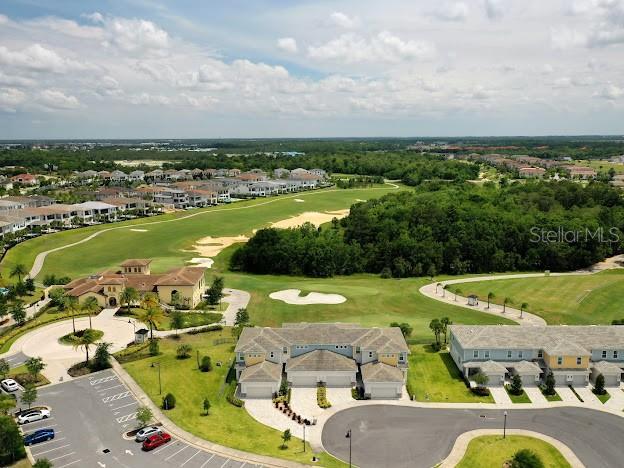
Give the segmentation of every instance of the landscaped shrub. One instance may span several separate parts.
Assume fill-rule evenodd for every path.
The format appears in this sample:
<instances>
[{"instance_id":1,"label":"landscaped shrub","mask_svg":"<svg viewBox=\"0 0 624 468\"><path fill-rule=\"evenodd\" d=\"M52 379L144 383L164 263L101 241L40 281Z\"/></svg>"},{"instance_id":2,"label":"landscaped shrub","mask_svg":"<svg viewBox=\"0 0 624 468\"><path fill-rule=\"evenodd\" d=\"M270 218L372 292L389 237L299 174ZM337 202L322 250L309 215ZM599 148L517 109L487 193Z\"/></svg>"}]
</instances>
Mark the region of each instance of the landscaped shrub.
<instances>
[{"instance_id":1,"label":"landscaped shrub","mask_svg":"<svg viewBox=\"0 0 624 468\"><path fill-rule=\"evenodd\" d=\"M353 387L351 390L352 398L356 400L362 400L366 399L364 395L364 389L361 387Z\"/></svg>"},{"instance_id":2,"label":"landscaped shrub","mask_svg":"<svg viewBox=\"0 0 624 468\"><path fill-rule=\"evenodd\" d=\"M162 408L166 410L169 410L175 408L176 403L176 399L174 395L171 393L167 393L167 395L163 398L162 403Z\"/></svg>"},{"instance_id":3,"label":"landscaped shrub","mask_svg":"<svg viewBox=\"0 0 624 468\"><path fill-rule=\"evenodd\" d=\"M406 389L408 394L410 398L410 400L414 400L415 398L415 392L412 384L411 381L408 380L406 384Z\"/></svg>"},{"instance_id":4,"label":"landscaped shrub","mask_svg":"<svg viewBox=\"0 0 624 468\"><path fill-rule=\"evenodd\" d=\"M190 357L190 353L192 349L191 345L185 344L181 344L176 350L176 354L178 359L186 359Z\"/></svg>"},{"instance_id":5,"label":"landscaped shrub","mask_svg":"<svg viewBox=\"0 0 624 468\"><path fill-rule=\"evenodd\" d=\"M475 387L471 389L471 391L472 393L478 396L486 396L490 395L490 392L488 388L486 387Z\"/></svg>"},{"instance_id":6,"label":"landscaped shrub","mask_svg":"<svg viewBox=\"0 0 624 468\"><path fill-rule=\"evenodd\" d=\"M331 407L331 403L327 400L326 391L326 387L323 385L319 385L317 388L317 403L319 407L324 409L329 408Z\"/></svg>"},{"instance_id":7,"label":"landscaped shrub","mask_svg":"<svg viewBox=\"0 0 624 468\"><path fill-rule=\"evenodd\" d=\"M509 466L512 468L544 468L544 464L540 458L536 453L531 450L527 449L522 449L517 452L514 455Z\"/></svg>"},{"instance_id":8,"label":"landscaped shrub","mask_svg":"<svg viewBox=\"0 0 624 468\"><path fill-rule=\"evenodd\" d=\"M236 393L237 383L234 379L229 384L227 391L227 393L226 400L233 405L237 407L243 407L244 405L244 401L243 401L237 397L235 393Z\"/></svg>"},{"instance_id":9,"label":"landscaped shrub","mask_svg":"<svg viewBox=\"0 0 624 468\"><path fill-rule=\"evenodd\" d=\"M596 377L595 385L593 389L593 393L597 395L603 395L607 393L607 392L604 386L605 386L605 379L602 373Z\"/></svg>"},{"instance_id":10,"label":"landscaped shrub","mask_svg":"<svg viewBox=\"0 0 624 468\"><path fill-rule=\"evenodd\" d=\"M159 353L159 344L157 340L151 339L149 343L149 354L152 356L157 356Z\"/></svg>"},{"instance_id":11,"label":"landscaped shrub","mask_svg":"<svg viewBox=\"0 0 624 468\"><path fill-rule=\"evenodd\" d=\"M546 375L545 384L541 388L543 394L546 395L550 396L555 395L556 391L555 390L555 386L556 382L553 374L551 370L547 376Z\"/></svg>"},{"instance_id":12,"label":"landscaped shrub","mask_svg":"<svg viewBox=\"0 0 624 468\"><path fill-rule=\"evenodd\" d=\"M192 335L214 331L219 331L223 329L223 325L210 325L206 326L193 329L188 332L189 335Z\"/></svg>"},{"instance_id":13,"label":"landscaped shrub","mask_svg":"<svg viewBox=\"0 0 624 468\"><path fill-rule=\"evenodd\" d=\"M208 372L212 370L211 358L208 356L203 356L202 361L201 359L200 370L203 372Z\"/></svg>"},{"instance_id":14,"label":"landscaped shrub","mask_svg":"<svg viewBox=\"0 0 624 468\"><path fill-rule=\"evenodd\" d=\"M517 374L513 376L511 385L508 386L507 390L508 390L510 394L517 396L521 395L523 392L522 384L522 380L520 376Z\"/></svg>"}]
</instances>

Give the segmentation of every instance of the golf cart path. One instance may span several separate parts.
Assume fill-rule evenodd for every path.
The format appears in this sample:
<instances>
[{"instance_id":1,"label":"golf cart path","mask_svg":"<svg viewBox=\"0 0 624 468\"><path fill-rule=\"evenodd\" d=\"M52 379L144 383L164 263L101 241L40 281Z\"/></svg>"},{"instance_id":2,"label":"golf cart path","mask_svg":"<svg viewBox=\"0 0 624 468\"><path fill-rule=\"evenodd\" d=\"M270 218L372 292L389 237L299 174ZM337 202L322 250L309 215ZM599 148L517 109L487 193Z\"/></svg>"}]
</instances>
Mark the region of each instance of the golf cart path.
<instances>
[{"instance_id":1,"label":"golf cart path","mask_svg":"<svg viewBox=\"0 0 624 468\"><path fill-rule=\"evenodd\" d=\"M234 211L250 209L274 203L286 199L297 198L324 193L340 191L342 189L332 189L328 190L320 190L312 192L300 193L289 195L279 196L273 199L250 205L235 207L216 209L207 209L172 219L132 224L120 226L116 226L100 230L78 241L60 246L37 254L28 276L34 278L40 273L42 269L48 254L52 253L85 243L104 233L117 230L138 228L136 227L176 222L186 220L195 217L223 211ZM356 189L348 189L353 191L370 190L387 190L387 188L377 187L376 188ZM398 185L389 182L384 184L391 186L394 189L400 189Z\"/></svg>"}]
</instances>

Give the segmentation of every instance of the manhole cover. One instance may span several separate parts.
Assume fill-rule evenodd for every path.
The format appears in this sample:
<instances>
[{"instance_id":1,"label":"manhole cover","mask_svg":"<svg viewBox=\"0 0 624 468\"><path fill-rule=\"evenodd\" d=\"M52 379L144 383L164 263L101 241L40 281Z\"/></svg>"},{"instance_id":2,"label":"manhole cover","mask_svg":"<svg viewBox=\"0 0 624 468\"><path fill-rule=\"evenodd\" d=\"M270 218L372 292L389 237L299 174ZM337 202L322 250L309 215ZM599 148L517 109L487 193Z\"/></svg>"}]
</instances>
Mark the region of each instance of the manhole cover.
<instances>
[{"instance_id":1,"label":"manhole cover","mask_svg":"<svg viewBox=\"0 0 624 468\"><path fill-rule=\"evenodd\" d=\"M103 453L107 454L108 453L111 451L108 449L103 449Z\"/></svg>"}]
</instances>

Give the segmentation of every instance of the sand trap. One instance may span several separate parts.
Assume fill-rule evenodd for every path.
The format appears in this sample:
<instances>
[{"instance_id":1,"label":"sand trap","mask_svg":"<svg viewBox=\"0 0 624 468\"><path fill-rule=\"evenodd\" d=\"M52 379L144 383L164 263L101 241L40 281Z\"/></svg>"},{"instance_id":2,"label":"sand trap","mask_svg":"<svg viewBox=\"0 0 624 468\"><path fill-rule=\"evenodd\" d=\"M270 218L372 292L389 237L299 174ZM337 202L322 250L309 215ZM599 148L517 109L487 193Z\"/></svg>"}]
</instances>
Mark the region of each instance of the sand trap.
<instances>
[{"instance_id":1,"label":"sand trap","mask_svg":"<svg viewBox=\"0 0 624 468\"><path fill-rule=\"evenodd\" d=\"M211 268L214 262L214 260L210 258L199 257L195 257L188 261L188 263L208 268Z\"/></svg>"},{"instance_id":2,"label":"sand trap","mask_svg":"<svg viewBox=\"0 0 624 468\"><path fill-rule=\"evenodd\" d=\"M232 237L218 237L216 238L208 236L198 240L194 246L194 251L199 253L203 257L213 257L219 254L225 248L235 243L247 242L249 238L243 235Z\"/></svg>"},{"instance_id":3,"label":"sand trap","mask_svg":"<svg viewBox=\"0 0 624 468\"><path fill-rule=\"evenodd\" d=\"M294 201L300 203L305 202L305 200L301 199L294 199Z\"/></svg>"},{"instance_id":4,"label":"sand trap","mask_svg":"<svg viewBox=\"0 0 624 468\"><path fill-rule=\"evenodd\" d=\"M300 226L307 222L311 223L318 227L320 225L329 222L334 218L340 219L346 217L349 213L349 209L343 209L345 210L321 212L305 212L297 216L285 219L271 224L271 227L285 229Z\"/></svg>"},{"instance_id":5,"label":"sand trap","mask_svg":"<svg viewBox=\"0 0 624 468\"><path fill-rule=\"evenodd\" d=\"M130 231L137 232L148 232L148 230L146 229L130 229Z\"/></svg>"},{"instance_id":6,"label":"sand trap","mask_svg":"<svg viewBox=\"0 0 624 468\"><path fill-rule=\"evenodd\" d=\"M366 202L367 200L360 199L356 199L357 202Z\"/></svg>"},{"instance_id":7,"label":"sand trap","mask_svg":"<svg viewBox=\"0 0 624 468\"><path fill-rule=\"evenodd\" d=\"M299 305L326 304L339 304L344 302L347 300L344 296L337 294L328 294L315 292L311 292L305 296L300 296L301 290L297 289L288 289L271 293L269 297L276 300L280 300L288 304Z\"/></svg>"}]
</instances>

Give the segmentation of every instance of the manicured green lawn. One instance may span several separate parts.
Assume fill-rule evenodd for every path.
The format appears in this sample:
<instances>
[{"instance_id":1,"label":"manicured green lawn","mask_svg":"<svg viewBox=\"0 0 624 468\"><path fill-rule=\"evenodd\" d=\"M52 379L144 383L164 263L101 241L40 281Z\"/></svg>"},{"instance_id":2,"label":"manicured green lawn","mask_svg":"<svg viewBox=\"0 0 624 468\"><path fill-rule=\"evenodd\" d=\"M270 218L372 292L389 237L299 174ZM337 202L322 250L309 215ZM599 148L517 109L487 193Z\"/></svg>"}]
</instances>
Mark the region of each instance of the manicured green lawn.
<instances>
[{"instance_id":1,"label":"manicured green lawn","mask_svg":"<svg viewBox=\"0 0 624 468\"><path fill-rule=\"evenodd\" d=\"M221 313L209 312L196 312L181 312L184 320L184 324L182 328L195 327L217 323L221 320L223 316ZM171 323L171 313L165 312L160 320L156 321L156 330L169 330L173 329ZM127 313L124 307L116 313L116 316L131 316L135 317L140 314L141 309L137 308L131 308L129 313Z\"/></svg>"},{"instance_id":2,"label":"manicured green lawn","mask_svg":"<svg viewBox=\"0 0 624 468\"><path fill-rule=\"evenodd\" d=\"M556 392L552 395L548 395L544 394L544 397L548 400L546 401L553 402L562 401L562 399L558 393Z\"/></svg>"},{"instance_id":3,"label":"manicured green lawn","mask_svg":"<svg viewBox=\"0 0 624 468\"><path fill-rule=\"evenodd\" d=\"M21 263L30 268L37 253L81 240L98 231L114 228L85 243L50 254L39 277L49 273L72 278L114 267L127 258L141 257L153 259L152 270L159 271L181 265L187 260L200 255L190 251L197 240L206 236L234 236L242 234L251 235L253 230L266 226L270 223L309 211L330 211L348 208L359 199L375 198L398 189L388 185L378 185L372 188L360 189L327 189L253 200L199 210L187 211L150 218L84 228L44 236L27 241L10 250L2 262L0 271L5 278L13 265ZM142 224L140 228L148 232L138 232L129 230L138 224ZM193 217L173 222L168 221L189 216ZM300 198L305 202L294 202Z\"/></svg>"},{"instance_id":4,"label":"manicured green lawn","mask_svg":"<svg viewBox=\"0 0 624 468\"><path fill-rule=\"evenodd\" d=\"M596 395L596 396L603 404L607 402L611 397L611 395L607 392L604 394L600 395Z\"/></svg>"},{"instance_id":5,"label":"manicured green lawn","mask_svg":"<svg viewBox=\"0 0 624 468\"><path fill-rule=\"evenodd\" d=\"M85 330L77 330L75 335L73 332L65 335L59 338L59 343L69 346L73 346L76 341L81 334ZM93 329L93 333L95 341L99 341L102 337L104 333L102 330Z\"/></svg>"},{"instance_id":6,"label":"manicured green lawn","mask_svg":"<svg viewBox=\"0 0 624 468\"><path fill-rule=\"evenodd\" d=\"M530 437L513 435L509 435L504 439L500 436L496 435L494 436L483 436L475 438L469 443L466 454L457 466L457 468L501 468L506 461L510 460L517 451L524 449L529 449L536 453L542 461L545 468L566 468L571 466L557 449L551 445L538 439Z\"/></svg>"},{"instance_id":7,"label":"manicured green lawn","mask_svg":"<svg viewBox=\"0 0 624 468\"><path fill-rule=\"evenodd\" d=\"M591 275L513 279L468 283L460 285L464 295L477 294L481 301L486 301L488 292L493 292L496 296L493 302L501 305L505 297L513 298L514 305L517 309L522 302L530 304L527 310L542 317L550 324L611 324L612 319L624 319L624 294L620 293L624 290L624 270L610 270Z\"/></svg>"},{"instance_id":8,"label":"manicured green lawn","mask_svg":"<svg viewBox=\"0 0 624 468\"><path fill-rule=\"evenodd\" d=\"M177 400L176 408L167 412L167 416L179 426L203 438L220 444L255 453L310 463L312 452L309 446L304 455L302 441L296 438L302 434L295 434L285 450L281 450L281 433L257 422L242 408L237 408L226 401L226 389L225 378L233 358L233 343L229 328L221 331L191 335L185 334L178 340L172 338L160 340L161 356L149 357L133 362L125 363L124 367L157 405L161 405L162 397L159 393L157 368L151 367L152 362L160 362L163 393L172 392ZM213 371L206 373L199 372L195 358L177 360L175 350L182 343L191 345L193 357L198 349L200 356L210 355L213 365ZM320 453L320 466L345 466L327 454ZM211 404L209 416L203 416L202 403L204 398L208 398ZM227 343L215 344L215 340L230 339ZM217 367L216 362L221 362L223 366Z\"/></svg>"},{"instance_id":9,"label":"manicured green lawn","mask_svg":"<svg viewBox=\"0 0 624 468\"><path fill-rule=\"evenodd\" d=\"M531 403L530 399L524 390L521 391L523 392L519 395L515 395L511 393L508 387L509 386L505 386L505 389L510 398L513 403Z\"/></svg>"},{"instance_id":10,"label":"manicured green lawn","mask_svg":"<svg viewBox=\"0 0 624 468\"><path fill-rule=\"evenodd\" d=\"M412 345L410 348L411 352L409 359L408 384L414 394L415 400L427 402L465 402L472 403L479 402L494 403L492 396L481 397L474 394L467 388L457 367L447 351L434 352L430 345Z\"/></svg>"}]
</instances>

